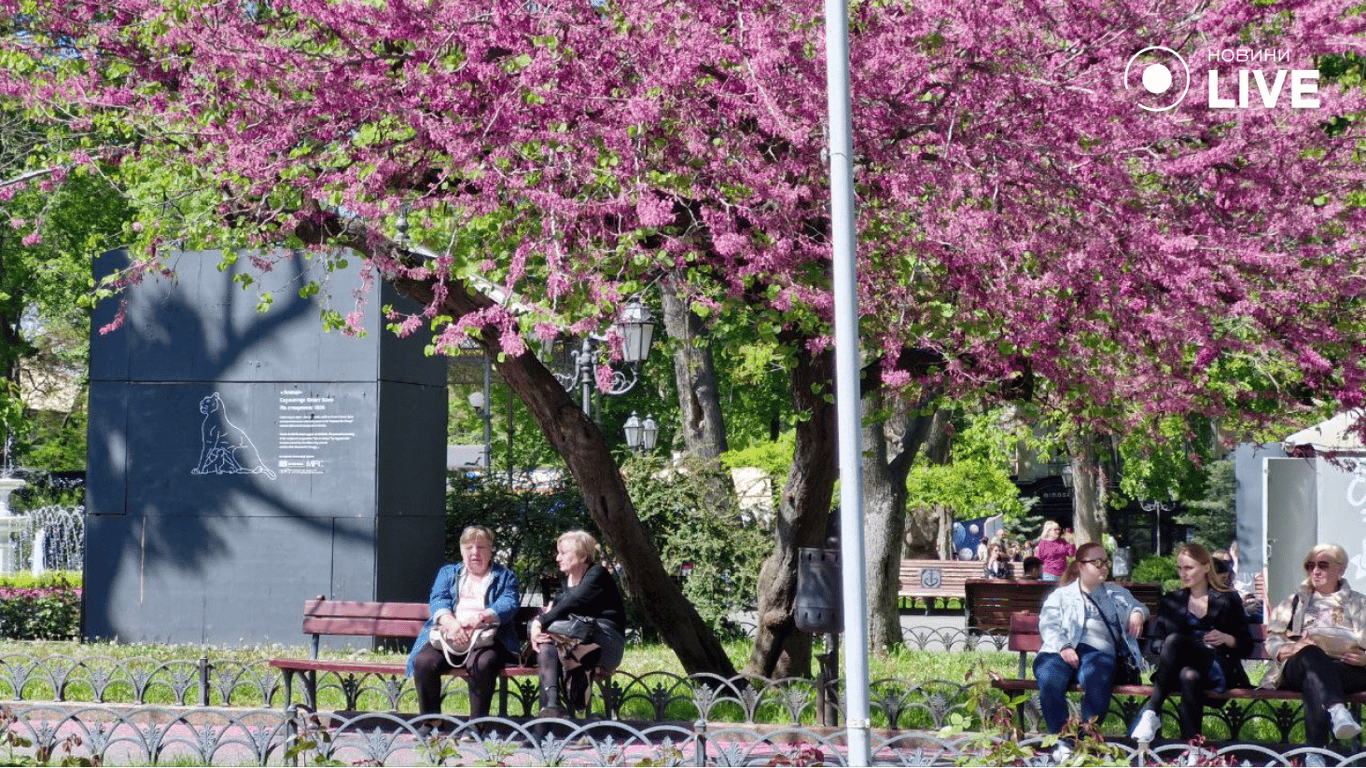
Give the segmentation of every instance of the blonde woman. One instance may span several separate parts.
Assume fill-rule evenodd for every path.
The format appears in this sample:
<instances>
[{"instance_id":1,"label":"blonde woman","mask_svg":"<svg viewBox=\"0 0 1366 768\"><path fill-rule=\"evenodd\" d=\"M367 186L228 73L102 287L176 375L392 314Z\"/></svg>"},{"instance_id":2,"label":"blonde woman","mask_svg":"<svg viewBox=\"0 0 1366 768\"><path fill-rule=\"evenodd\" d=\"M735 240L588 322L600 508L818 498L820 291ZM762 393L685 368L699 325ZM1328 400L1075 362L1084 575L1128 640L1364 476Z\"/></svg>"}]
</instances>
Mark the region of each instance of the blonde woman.
<instances>
[{"instance_id":1,"label":"blonde woman","mask_svg":"<svg viewBox=\"0 0 1366 768\"><path fill-rule=\"evenodd\" d=\"M590 671L595 668L615 669L621 662L624 652L625 607L615 580L605 565L595 562L598 547L596 540L583 530L565 532L558 538L556 559L562 573L560 594L547 609L528 625L531 644L537 649L541 689L541 717L562 717L565 713L559 706L563 683L571 718L578 709L586 709ZM587 625L587 635L571 648L563 641L571 626L576 622Z\"/></svg>"},{"instance_id":2,"label":"blonde woman","mask_svg":"<svg viewBox=\"0 0 1366 768\"><path fill-rule=\"evenodd\" d=\"M1034 553L1043 562L1042 577L1044 581L1058 582L1066 570L1069 558L1073 557L1076 552L1074 545L1063 538L1060 526L1057 521L1049 520L1044 523L1039 542Z\"/></svg>"},{"instance_id":3,"label":"blonde woman","mask_svg":"<svg viewBox=\"0 0 1366 768\"><path fill-rule=\"evenodd\" d=\"M1260 686L1302 692L1306 740L1310 746L1326 747L1330 730L1337 739L1353 739L1362 730L1345 706L1346 695L1366 690L1366 595L1354 591L1344 578L1349 558L1337 544L1319 543L1304 557L1305 581L1271 613L1265 646L1272 661Z\"/></svg>"}]
</instances>

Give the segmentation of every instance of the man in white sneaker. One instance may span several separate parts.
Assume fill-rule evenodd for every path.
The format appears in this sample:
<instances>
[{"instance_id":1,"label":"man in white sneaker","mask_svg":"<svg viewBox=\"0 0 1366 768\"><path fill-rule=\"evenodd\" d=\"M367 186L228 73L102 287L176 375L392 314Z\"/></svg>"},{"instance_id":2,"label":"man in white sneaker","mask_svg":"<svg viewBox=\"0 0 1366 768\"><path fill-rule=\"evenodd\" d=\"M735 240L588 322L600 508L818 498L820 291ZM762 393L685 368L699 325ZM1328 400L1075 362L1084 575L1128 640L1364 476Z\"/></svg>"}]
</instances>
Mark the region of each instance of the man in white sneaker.
<instances>
[{"instance_id":1,"label":"man in white sneaker","mask_svg":"<svg viewBox=\"0 0 1366 768\"><path fill-rule=\"evenodd\" d=\"M1270 614L1265 648L1272 661L1260 687L1301 691L1304 709L1306 741L1311 746L1326 747L1330 736L1347 741L1361 734L1361 728L1345 707L1346 696L1366 689L1366 595L1353 591L1343 577L1349 560L1343 548L1335 544L1317 544L1305 558L1306 580Z\"/></svg>"}]
</instances>

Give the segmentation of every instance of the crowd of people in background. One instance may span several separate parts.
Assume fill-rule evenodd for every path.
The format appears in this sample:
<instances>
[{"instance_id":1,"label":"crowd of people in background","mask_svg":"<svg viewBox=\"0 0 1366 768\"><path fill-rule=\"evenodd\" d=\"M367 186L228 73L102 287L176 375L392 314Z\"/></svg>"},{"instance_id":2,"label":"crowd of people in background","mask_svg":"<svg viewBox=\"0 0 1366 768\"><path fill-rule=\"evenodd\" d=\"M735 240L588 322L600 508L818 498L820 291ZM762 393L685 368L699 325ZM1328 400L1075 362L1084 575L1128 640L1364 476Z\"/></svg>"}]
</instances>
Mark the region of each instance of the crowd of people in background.
<instances>
[{"instance_id":1,"label":"crowd of people in background","mask_svg":"<svg viewBox=\"0 0 1366 768\"><path fill-rule=\"evenodd\" d=\"M1056 521L1045 521L1039 540L1032 541L1027 538L1017 540L1009 538L1003 528L978 543L976 559L983 562L983 574L987 578L1016 579L1058 581L1076 550L1071 529L1063 530Z\"/></svg>"}]
</instances>

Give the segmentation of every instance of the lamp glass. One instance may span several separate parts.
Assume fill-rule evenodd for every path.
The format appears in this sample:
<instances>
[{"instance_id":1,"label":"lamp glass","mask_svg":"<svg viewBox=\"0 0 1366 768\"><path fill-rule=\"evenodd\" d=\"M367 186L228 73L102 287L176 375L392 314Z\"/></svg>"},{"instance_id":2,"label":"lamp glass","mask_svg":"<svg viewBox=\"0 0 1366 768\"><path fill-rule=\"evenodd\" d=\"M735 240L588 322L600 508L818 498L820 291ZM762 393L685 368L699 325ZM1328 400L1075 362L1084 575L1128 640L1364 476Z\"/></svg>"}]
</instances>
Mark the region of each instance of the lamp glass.
<instances>
[{"instance_id":1,"label":"lamp glass","mask_svg":"<svg viewBox=\"0 0 1366 768\"><path fill-rule=\"evenodd\" d=\"M647 416L641 427L641 446L646 451L653 451L656 445L658 436L658 425L652 416Z\"/></svg>"},{"instance_id":2,"label":"lamp glass","mask_svg":"<svg viewBox=\"0 0 1366 768\"><path fill-rule=\"evenodd\" d=\"M628 445L631 449L636 449L641 443L644 426L634 411L624 425L625 438Z\"/></svg>"},{"instance_id":3,"label":"lamp glass","mask_svg":"<svg viewBox=\"0 0 1366 768\"><path fill-rule=\"evenodd\" d=\"M648 357L654 326L650 310L637 299L633 299L620 314L616 325L623 338L623 360L628 363L640 363Z\"/></svg>"}]
</instances>

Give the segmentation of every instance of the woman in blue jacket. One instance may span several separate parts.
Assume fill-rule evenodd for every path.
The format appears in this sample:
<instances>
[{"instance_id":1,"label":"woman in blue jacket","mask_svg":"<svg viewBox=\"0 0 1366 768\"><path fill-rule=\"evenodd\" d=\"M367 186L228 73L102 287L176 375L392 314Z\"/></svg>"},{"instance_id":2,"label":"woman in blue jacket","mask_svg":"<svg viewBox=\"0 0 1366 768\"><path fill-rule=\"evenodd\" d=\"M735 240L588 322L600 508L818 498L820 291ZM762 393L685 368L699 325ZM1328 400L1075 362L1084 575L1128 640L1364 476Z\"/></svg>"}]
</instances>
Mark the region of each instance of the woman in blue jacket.
<instances>
[{"instance_id":1,"label":"woman in blue jacket","mask_svg":"<svg viewBox=\"0 0 1366 768\"><path fill-rule=\"evenodd\" d=\"M1149 612L1127 589L1107 579L1110 561L1102 544L1090 541L1077 549L1075 560L1069 564L1061 580L1062 585L1048 596L1040 614L1039 627L1042 645L1033 665L1043 717L1050 733L1059 734L1068 717L1067 691L1075 682L1082 687L1081 720L1103 717L1107 710L1117 661L1118 643L1123 643L1136 660L1141 658L1135 639L1141 634ZM1053 758L1060 763L1071 757L1071 745L1060 741Z\"/></svg>"},{"instance_id":2,"label":"woman in blue jacket","mask_svg":"<svg viewBox=\"0 0 1366 768\"><path fill-rule=\"evenodd\" d=\"M467 643L472 634L483 626L498 625L494 642L489 646L470 651L463 664L468 673L470 717L488 716L498 672L518 658L518 644L513 620L520 602L519 583L512 571L493 561L494 535L484 526L471 526L464 529L460 538L461 563L444 565L438 572L429 597L430 617L416 641L408 659L407 673L414 678L420 713L437 715L441 710L441 675L453 668L442 651L430 643L430 632L440 632L457 645Z\"/></svg>"}]
</instances>

